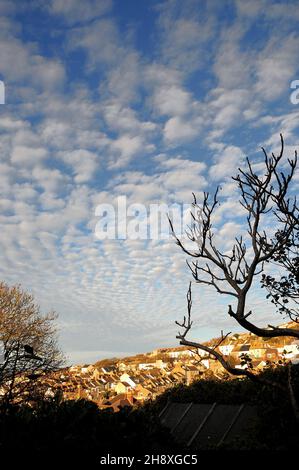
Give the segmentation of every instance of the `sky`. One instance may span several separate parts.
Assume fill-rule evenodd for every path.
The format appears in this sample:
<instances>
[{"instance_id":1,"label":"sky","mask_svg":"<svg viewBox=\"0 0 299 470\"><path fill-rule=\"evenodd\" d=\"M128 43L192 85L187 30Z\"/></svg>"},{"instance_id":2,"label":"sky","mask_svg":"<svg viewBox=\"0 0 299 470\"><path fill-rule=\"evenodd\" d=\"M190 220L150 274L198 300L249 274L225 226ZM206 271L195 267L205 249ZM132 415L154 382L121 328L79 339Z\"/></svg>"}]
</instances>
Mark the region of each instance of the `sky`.
<instances>
[{"instance_id":1,"label":"sky","mask_svg":"<svg viewBox=\"0 0 299 470\"><path fill-rule=\"evenodd\" d=\"M180 320L186 310L186 293L190 277L184 255L172 240L117 239L101 240L94 235L97 222L96 208L101 204L116 206L118 198L125 196L128 204L141 204L147 209L153 204L190 204L193 191L198 195L222 185L221 205L217 210L217 237L227 249L235 234L243 229L237 197L231 178L248 155L258 166L262 161L261 145L274 152L279 148L279 132L283 133L286 144L286 156L291 157L298 143L299 105L292 98L291 83L299 78L298 2L259 0L244 1L164 0L43 0L12 1L0 0L0 79L5 86L5 104L0 104L0 278L10 284L20 283L23 288L33 293L42 311L54 310L58 313L59 342L70 363L93 362L100 358L127 355L177 344L175 320ZM221 330L241 330L227 316L227 299L197 284L194 290L194 321L193 338L202 340L217 336ZM254 321L262 325L273 319L273 307L265 302L260 289L255 288L250 299Z\"/></svg>"}]
</instances>

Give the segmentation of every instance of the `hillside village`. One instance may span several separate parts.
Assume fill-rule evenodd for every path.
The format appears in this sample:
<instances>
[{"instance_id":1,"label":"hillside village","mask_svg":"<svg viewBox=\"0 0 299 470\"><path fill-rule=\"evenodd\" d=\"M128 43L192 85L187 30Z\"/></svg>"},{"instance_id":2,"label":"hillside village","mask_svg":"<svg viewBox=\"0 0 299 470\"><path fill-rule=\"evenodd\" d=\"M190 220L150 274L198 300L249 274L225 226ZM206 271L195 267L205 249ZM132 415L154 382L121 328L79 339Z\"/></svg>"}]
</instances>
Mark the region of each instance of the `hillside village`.
<instances>
[{"instance_id":1,"label":"hillside village","mask_svg":"<svg viewBox=\"0 0 299 470\"><path fill-rule=\"evenodd\" d=\"M174 348L163 348L147 353L120 359L106 359L90 365L75 365L59 371L44 379L48 396L60 394L61 398L67 400L84 398L94 401L100 409L111 408L116 411L125 406L130 406L155 398L168 389L180 383L184 383L188 385L201 377L206 378L214 376L220 379L227 379L228 375L219 362L212 359L203 351L188 350L185 346ZM299 340L291 337L274 338L264 340L250 333L230 335L219 347L219 351L237 368L248 367L248 358L254 371L259 372L272 363L287 360L293 363L299 363ZM287 327L293 326L291 322L282 326ZM206 345L213 345L214 340L210 340ZM242 360L245 354L247 358L247 364Z\"/></svg>"}]
</instances>

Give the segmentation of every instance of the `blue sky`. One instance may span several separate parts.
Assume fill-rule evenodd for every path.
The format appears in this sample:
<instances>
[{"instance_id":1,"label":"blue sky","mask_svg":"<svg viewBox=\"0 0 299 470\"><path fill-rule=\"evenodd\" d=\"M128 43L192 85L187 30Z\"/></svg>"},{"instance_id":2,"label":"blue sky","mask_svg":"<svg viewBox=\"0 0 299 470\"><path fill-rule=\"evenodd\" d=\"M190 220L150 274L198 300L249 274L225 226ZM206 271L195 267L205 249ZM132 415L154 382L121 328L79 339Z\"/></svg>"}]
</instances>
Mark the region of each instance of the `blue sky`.
<instances>
[{"instance_id":1,"label":"blue sky","mask_svg":"<svg viewBox=\"0 0 299 470\"><path fill-rule=\"evenodd\" d=\"M96 205L115 202L118 196L125 195L129 203L190 203L192 190L196 193L222 185L222 205L217 214L218 238L228 244L234 235L242 228L235 195L230 179L247 154L258 164L261 160L261 144L274 151L279 147L279 132L283 132L286 142L286 155L291 157L297 144L299 107L290 102L291 82L299 78L298 2L254 1L179 1L88 0L10 1L0 0L0 79L5 82L6 104L0 106L0 173L1 203L0 262L1 278L9 283L19 283L34 293L43 310L55 309L59 314L60 343L72 362L88 362L103 357L147 351L157 347L176 345L174 321L185 312L185 296L190 276L185 264L185 258L172 241L116 240L98 241L94 235ZM205 339L218 334L220 329L238 329L227 317L227 299L217 297L215 293L198 286L194 290L194 337ZM257 322L264 323L271 317L271 306L265 303L258 289L252 293L251 302Z\"/></svg>"}]
</instances>

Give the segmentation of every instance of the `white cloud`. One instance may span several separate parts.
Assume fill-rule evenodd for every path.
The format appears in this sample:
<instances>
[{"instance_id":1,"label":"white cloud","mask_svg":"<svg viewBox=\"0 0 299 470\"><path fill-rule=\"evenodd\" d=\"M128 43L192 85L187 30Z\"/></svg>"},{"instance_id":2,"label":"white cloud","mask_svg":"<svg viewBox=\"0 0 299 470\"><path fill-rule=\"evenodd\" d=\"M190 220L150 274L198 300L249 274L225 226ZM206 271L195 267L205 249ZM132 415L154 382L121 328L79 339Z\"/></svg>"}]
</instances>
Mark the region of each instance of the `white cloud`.
<instances>
[{"instance_id":1,"label":"white cloud","mask_svg":"<svg viewBox=\"0 0 299 470\"><path fill-rule=\"evenodd\" d=\"M256 92L260 94L265 100L275 100L282 94L289 93L290 85L291 81L295 78L297 67L297 60L299 45L299 37L292 36L285 38L270 39L269 43L260 55L256 65L257 67L256 72L257 78L256 87Z\"/></svg>"},{"instance_id":2,"label":"white cloud","mask_svg":"<svg viewBox=\"0 0 299 470\"><path fill-rule=\"evenodd\" d=\"M163 86L157 89L154 95L153 100L155 108L158 109L159 113L163 115L179 115L186 114L191 111L192 101L190 93L184 90L177 86L173 85L171 86L163 87Z\"/></svg>"},{"instance_id":3,"label":"white cloud","mask_svg":"<svg viewBox=\"0 0 299 470\"><path fill-rule=\"evenodd\" d=\"M203 67L206 62L211 52L208 45L215 33L215 18L211 9L208 8L209 16L199 2L189 2L167 1L159 5L160 13L158 22L159 26L161 55L163 61L172 67L182 71L187 74Z\"/></svg>"},{"instance_id":4,"label":"white cloud","mask_svg":"<svg viewBox=\"0 0 299 470\"><path fill-rule=\"evenodd\" d=\"M38 163L46 158L48 154L47 149L42 147L36 148L25 146L18 145L14 147L12 151L11 158L12 163L20 165L27 167L31 167Z\"/></svg>"},{"instance_id":5,"label":"white cloud","mask_svg":"<svg viewBox=\"0 0 299 470\"><path fill-rule=\"evenodd\" d=\"M217 52L214 68L215 74L218 80L218 87L227 89L246 88L246 84L249 80L251 75L251 55L250 50L241 52L240 45L240 41L245 33L246 31L245 25L235 24L233 26L226 28L222 31L220 46Z\"/></svg>"},{"instance_id":6,"label":"white cloud","mask_svg":"<svg viewBox=\"0 0 299 470\"><path fill-rule=\"evenodd\" d=\"M217 162L211 166L209 170L210 178L217 181L222 180L228 177L234 176L237 171L239 166L241 166L244 159L244 155L240 148L233 146L227 146L224 150L219 153L217 157Z\"/></svg>"},{"instance_id":7,"label":"white cloud","mask_svg":"<svg viewBox=\"0 0 299 470\"><path fill-rule=\"evenodd\" d=\"M79 183L83 183L91 180L95 172L99 167L99 159L98 155L94 153L84 149L76 150L70 152L64 152L60 154L62 158L66 163L72 167L75 175L75 182Z\"/></svg>"},{"instance_id":8,"label":"white cloud","mask_svg":"<svg viewBox=\"0 0 299 470\"><path fill-rule=\"evenodd\" d=\"M19 119L15 119L10 116L7 115L0 118L0 127L2 130L9 131L15 131L24 127L29 126L29 124L25 121Z\"/></svg>"},{"instance_id":9,"label":"white cloud","mask_svg":"<svg viewBox=\"0 0 299 470\"><path fill-rule=\"evenodd\" d=\"M176 157L168 158L165 156L160 156L156 157L156 161L161 161L161 167L164 168L175 170L186 170L190 172L190 174L195 173L193 172L199 173L203 172L207 167L206 163L202 161L194 161Z\"/></svg>"},{"instance_id":10,"label":"white cloud","mask_svg":"<svg viewBox=\"0 0 299 470\"><path fill-rule=\"evenodd\" d=\"M141 135L133 136L127 134L123 134L111 143L111 148L114 155L111 158L109 166L111 168L119 168L123 167L128 164L133 157L137 156L145 153L154 151L155 147L154 144L146 144L143 139Z\"/></svg>"},{"instance_id":11,"label":"white cloud","mask_svg":"<svg viewBox=\"0 0 299 470\"><path fill-rule=\"evenodd\" d=\"M106 13L111 9L112 5L111 0L86 0L83 2L79 0L51 0L49 7L50 12L57 15L62 15L67 23L71 24L79 22L79 23L91 20Z\"/></svg>"},{"instance_id":12,"label":"white cloud","mask_svg":"<svg viewBox=\"0 0 299 470\"><path fill-rule=\"evenodd\" d=\"M110 128L120 131L127 131L135 133L138 132L151 132L156 130L157 126L154 122L148 121L141 121L138 119L136 111L133 109L122 105L119 101L115 100L111 100L103 105L103 113L106 121Z\"/></svg>"},{"instance_id":13,"label":"white cloud","mask_svg":"<svg viewBox=\"0 0 299 470\"><path fill-rule=\"evenodd\" d=\"M35 45L23 43L13 35L14 31L7 35L0 32L0 55L1 71L6 81L12 84L16 83L20 80L27 80L27 86L34 86L37 90L56 90L63 85L65 78L65 72L64 67L60 60L47 58L38 54ZM14 96L17 90L14 90Z\"/></svg>"},{"instance_id":14,"label":"white cloud","mask_svg":"<svg viewBox=\"0 0 299 470\"><path fill-rule=\"evenodd\" d=\"M35 166L32 171L32 177L36 185L41 188L48 193L51 193L55 195L63 191L66 185L70 179L67 175L62 174L58 169L51 169L40 166Z\"/></svg>"},{"instance_id":15,"label":"white cloud","mask_svg":"<svg viewBox=\"0 0 299 470\"><path fill-rule=\"evenodd\" d=\"M138 100L138 93L141 85L140 80L142 72L142 69L139 63L139 56L135 51L128 48L121 50L119 45L119 57L117 62L108 74L106 85L108 90L111 95L116 97L120 102L125 103ZM100 85L100 94L102 89Z\"/></svg>"},{"instance_id":16,"label":"white cloud","mask_svg":"<svg viewBox=\"0 0 299 470\"><path fill-rule=\"evenodd\" d=\"M200 126L203 122L189 121L177 116L169 119L166 123L164 127L164 137L166 141L171 142L182 142L186 141L191 140L200 133Z\"/></svg>"},{"instance_id":17,"label":"white cloud","mask_svg":"<svg viewBox=\"0 0 299 470\"><path fill-rule=\"evenodd\" d=\"M88 58L90 67L93 68L96 64L100 64L108 66L119 63L124 57L124 49L119 38L118 30L113 20L109 19L100 19L87 26L75 28L69 33L68 46L70 50L80 48L86 51ZM105 47L99 47L100 44L105 44Z\"/></svg>"}]
</instances>

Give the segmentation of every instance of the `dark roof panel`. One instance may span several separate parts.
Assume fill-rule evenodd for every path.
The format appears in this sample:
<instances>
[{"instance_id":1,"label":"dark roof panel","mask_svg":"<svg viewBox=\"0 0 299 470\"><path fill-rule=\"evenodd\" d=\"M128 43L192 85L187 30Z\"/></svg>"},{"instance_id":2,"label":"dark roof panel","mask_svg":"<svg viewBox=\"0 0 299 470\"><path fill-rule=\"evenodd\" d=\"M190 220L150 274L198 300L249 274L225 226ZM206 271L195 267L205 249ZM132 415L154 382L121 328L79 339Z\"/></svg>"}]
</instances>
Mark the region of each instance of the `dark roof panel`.
<instances>
[{"instance_id":1,"label":"dark roof panel","mask_svg":"<svg viewBox=\"0 0 299 470\"><path fill-rule=\"evenodd\" d=\"M246 405L242 409L239 415L229 430L229 431L223 440L224 444L231 442L240 438L247 435L254 426L257 420L257 410L255 406Z\"/></svg>"},{"instance_id":2,"label":"dark roof panel","mask_svg":"<svg viewBox=\"0 0 299 470\"><path fill-rule=\"evenodd\" d=\"M192 443L192 447L198 449L205 449L218 444L232 422L240 406L230 405L217 405L212 413Z\"/></svg>"},{"instance_id":3,"label":"dark roof panel","mask_svg":"<svg viewBox=\"0 0 299 470\"><path fill-rule=\"evenodd\" d=\"M249 405L230 405L216 404L169 403L160 414L161 423L168 428L178 442L185 444L193 449L202 450L224 445L229 443L236 442L241 439L246 439L247 434L255 424L257 417L257 408Z\"/></svg>"},{"instance_id":4,"label":"dark roof panel","mask_svg":"<svg viewBox=\"0 0 299 470\"><path fill-rule=\"evenodd\" d=\"M192 437L193 437L196 432L198 428L200 423L202 423L204 419L207 415L211 409L212 405L208 404L201 404L203 405L194 404L187 414L185 416L177 427L174 431L176 436L178 436L179 441L187 444Z\"/></svg>"},{"instance_id":5,"label":"dark roof panel","mask_svg":"<svg viewBox=\"0 0 299 470\"><path fill-rule=\"evenodd\" d=\"M186 403L170 403L168 407L165 410L162 416L161 417L161 423L167 427L171 429L175 427L185 412L190 405L189 403L185 404Z\"/></svg>"}]
</instances>

